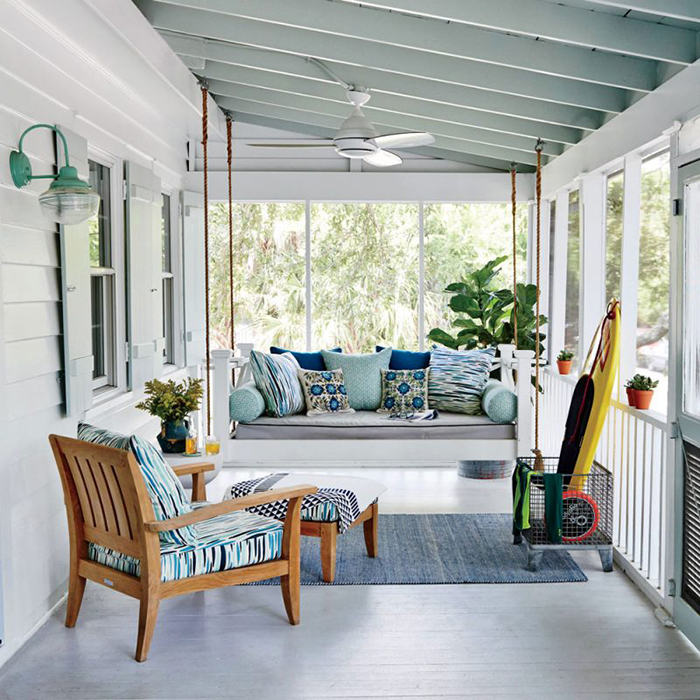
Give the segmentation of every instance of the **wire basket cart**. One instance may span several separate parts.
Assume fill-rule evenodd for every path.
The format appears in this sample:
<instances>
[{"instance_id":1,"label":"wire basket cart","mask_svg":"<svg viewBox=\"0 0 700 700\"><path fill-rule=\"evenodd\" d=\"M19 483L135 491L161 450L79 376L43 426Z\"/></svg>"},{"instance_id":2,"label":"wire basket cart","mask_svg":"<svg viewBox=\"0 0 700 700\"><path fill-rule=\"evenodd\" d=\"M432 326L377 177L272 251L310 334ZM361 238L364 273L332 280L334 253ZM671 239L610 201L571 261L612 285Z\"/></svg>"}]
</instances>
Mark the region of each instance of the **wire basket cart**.
<instances>
[{"instance_id":1,"label":"wire basket cart","mask_svg":"<svg viewBox=\"0 0 700 700\"><path fill-rule=\"evenodd\" d=\"M612 473L595 461L588 475L583 477L557 473L559 458L544 458L544 471L533 472L530 477L529 494L529 528L515 533L514 543L518 544L524 542L528 550L527 570L536 571L539 567L545 552L549 550L598 550L603 570L607 572L613 570L613 551L612 546L614 483ZM518 464L525 464L534 470L535 458L518 458ZM545 478L545 474L554 476Z\"/></svg>"}]
</instances>

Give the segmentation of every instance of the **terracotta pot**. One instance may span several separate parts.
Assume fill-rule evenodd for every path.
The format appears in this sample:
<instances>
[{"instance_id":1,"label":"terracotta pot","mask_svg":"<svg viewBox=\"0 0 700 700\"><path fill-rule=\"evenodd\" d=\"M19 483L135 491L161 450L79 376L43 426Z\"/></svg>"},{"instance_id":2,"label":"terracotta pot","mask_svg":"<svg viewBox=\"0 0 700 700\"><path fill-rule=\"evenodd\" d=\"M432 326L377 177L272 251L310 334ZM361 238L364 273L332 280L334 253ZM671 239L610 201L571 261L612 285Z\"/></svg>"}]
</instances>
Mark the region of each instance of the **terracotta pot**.
<instances>
[{"instance_id":1,"label":"terracotta pot","mask_svg":"<svg viewBox=\"0 0 700 700\"><path fill-rule=\"evenodd\" d=\"M652 400L653 394L653 390L643 391L635 390L634 395L636 408L643 410L649 409Z\"/></svg>"},{"instance_id":2,"label":"terracotta pot","mask_svg":"<svg viewBox=\"0 0 700 700\"><path fill-rule=\"evenodd\" d=\"M627 396L628 404L631 407L636 407L636 401L635 390L629 387L626 387Z\"/></svg>"},{"instance_id":3,"label":"terracotta pot","mask_svg":"<svg viewBox=\"0 0 700 700\"><path fill-rule=\"evenodd\" d=\"M571 370L573 360L557 360L557 364L559 373L563 375L568 375Z\"/></svg>"}]
</instances>

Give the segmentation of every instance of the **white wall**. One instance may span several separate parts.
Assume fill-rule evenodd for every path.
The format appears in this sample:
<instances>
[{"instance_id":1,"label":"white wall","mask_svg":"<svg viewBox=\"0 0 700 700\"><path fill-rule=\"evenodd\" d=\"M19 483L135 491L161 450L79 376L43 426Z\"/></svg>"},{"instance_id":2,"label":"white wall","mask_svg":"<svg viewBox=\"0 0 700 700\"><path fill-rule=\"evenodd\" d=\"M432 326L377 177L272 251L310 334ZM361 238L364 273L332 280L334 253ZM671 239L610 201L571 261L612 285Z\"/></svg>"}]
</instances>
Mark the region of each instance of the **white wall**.
<instances>
[{"instance_id":1,"label":"white wall","mask_svg":"<svg viewBox=\"0 0 700 700\"><path fill-rule=\"evenodd\" d=\"M75 435L76 418L66 419L61 387L61 302L58 234L55 226L42 218L36 197L48 183L41 180L20 191L11 182L7 158L25 128L36 122L60 123L87 140L92 148L152 169L168 188L181 189L186 170L187 143L199 131L200 92L192 75L170 54L132 3L124 0L0 0L0 287L3 296L0 306L0 483L3 496L0 511L0 577L4 618L3 645L0 649L0 665L14 652L64 593L68 561L66 519L58 474L49 450L47 436L52 432ZM123 431L139 431L151 438L156 430L143 413L132 408L137 397L126 394L119 403L88 416L101 425ZM24 144L36 173L50 173L55 163L53 138L47 129L30 133ZM210 109L212 138L217 138L223 123L217 110Z\"/></svg>"}]
</instances>

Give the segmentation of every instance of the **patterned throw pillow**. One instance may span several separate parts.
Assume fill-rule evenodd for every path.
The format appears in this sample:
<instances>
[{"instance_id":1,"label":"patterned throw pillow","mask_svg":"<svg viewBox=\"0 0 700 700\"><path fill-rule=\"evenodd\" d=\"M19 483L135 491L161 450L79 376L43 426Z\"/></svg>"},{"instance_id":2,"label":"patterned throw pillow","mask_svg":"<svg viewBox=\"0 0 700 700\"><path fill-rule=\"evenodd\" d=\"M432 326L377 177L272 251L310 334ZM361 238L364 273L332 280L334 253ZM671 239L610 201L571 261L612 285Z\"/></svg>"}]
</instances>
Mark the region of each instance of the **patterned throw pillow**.
<instances>
[{"instance_id":1,"label":"patterned throw pillow","mask_svg":"<svg viewBox=\"0 0 700 700\"><path fill-rule=\"evenodd\" d=\"M298 413L304 410L304 398L297 373L299 365L296 359L289 353L278 355L270 355L253 350L250 359L250 365L256 386L264 398L267 414L276 417L281 417Z\"/></svg>"},{"instance_id":2,"label":"patterned throw pillow","mask_svg":"<svg viewBox=\"0 0 700 700\"><path fill-rule=\"evenodd\" d=\"M377 412L382 412L394 414L410 414L428 409L428 384L429 368L427 369L403 370L381 370L382 380L382 392L381 405Z\"/></svg>"},{"instance_id":3,"label":"patterned throw pillow","mask_svg":"<svg viewBox=\"0 0 700 700\"><path fill-rule=\"evenodd\" d=\"M327 370L333 370L342 369L350 407L356 410L377 410L380 405L382 389L380 369L388 369L392 351L390 347L379 352L366 354L340 354L323 350L322 353Z\"/></svg>"},{"instance_id":4,"label":"patterned throw pillow","mask_svg":"<svg viewBox=\"0 0 700 700\"><path fill-rule=\"evenodd\" d=\"M351 413L355 411L349 406L342 370L326 371L314 371L299 369L298 375L301 382L307 409L307 415L315 415L327 413Z\"/></svg>"},{"instance_id":5,"label":"patterned throw pillow","mask_svg":"<svg viewBox=\"0 0 700 700\"><path fill-rule=\"evenodd\" d=\"M495 348L490 348L466 351L455 351L442 348L434 348L431 354L429 385L429 400L431 408L450 412L477 415L481 414L481 398L489 377L495 353Z\"/></svg>"},{"instance_id":6,"label":"patterned throw pillow","mask_svg":"<svg viewBox=\"0 0 700 700\"><path fill-rule=\"evenodd\" d=\"M130 450L134 454L141 470L154 511L155 519L164 520L191 512L192 508L180 481L167 463L158 449L150 443L137 436L128 436L100 428L81 422L78 426L78 439L118 449ZM195 526L186 526L175 530L159 533L161 542L182 545L191 545L197 542L197 531Z\"/></svg>"}]
</instances>

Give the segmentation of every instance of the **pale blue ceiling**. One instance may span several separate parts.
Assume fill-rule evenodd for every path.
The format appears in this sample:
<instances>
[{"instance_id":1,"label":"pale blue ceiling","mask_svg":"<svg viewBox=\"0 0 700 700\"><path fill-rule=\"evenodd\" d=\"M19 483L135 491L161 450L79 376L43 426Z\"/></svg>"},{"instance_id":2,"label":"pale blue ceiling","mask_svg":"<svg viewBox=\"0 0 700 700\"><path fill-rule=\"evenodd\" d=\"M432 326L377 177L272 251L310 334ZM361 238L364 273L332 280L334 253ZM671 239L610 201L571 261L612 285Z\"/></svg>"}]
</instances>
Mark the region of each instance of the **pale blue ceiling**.
<instances>
[{"instance_id":1,"label":"pale blue ceiling","mask_svg":"<svg viewBox=\"0 0 700 700\"><path fill-rule=\"evenodd\" d=\"M435 134L436 144L416 151L425 155L505 169L514 161L526 172L534 165L533 147L538 136L545 140L545 162L566 150L697 59L700 0L470 0L263 0L134 0L145 16L194 73L206 79L216 101L239 121L267 125L313 136L331 136L350 110L342 87L308 57L321 61L346 83L369 88L373 96L365 111L381 131L425 130Z\"/></svg>"}]
</instances>

